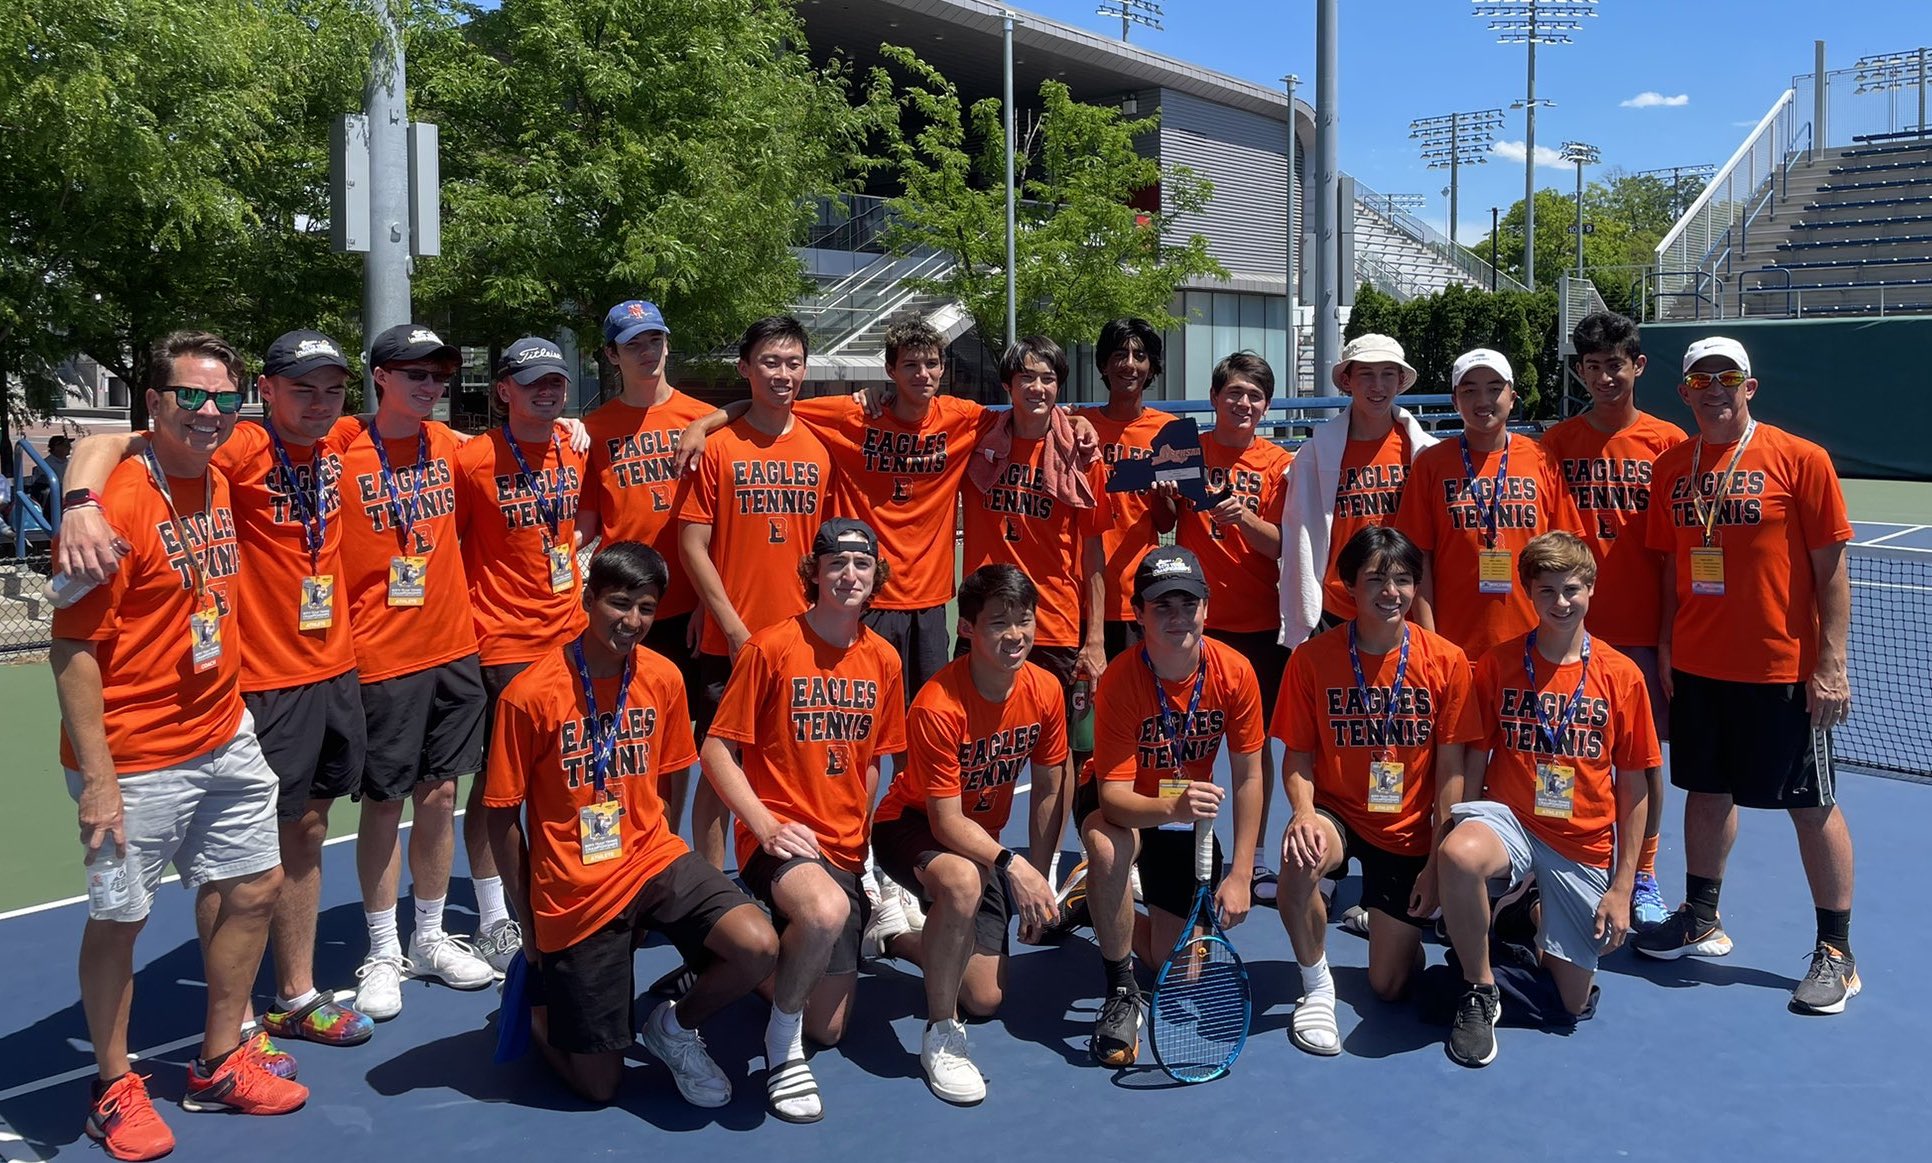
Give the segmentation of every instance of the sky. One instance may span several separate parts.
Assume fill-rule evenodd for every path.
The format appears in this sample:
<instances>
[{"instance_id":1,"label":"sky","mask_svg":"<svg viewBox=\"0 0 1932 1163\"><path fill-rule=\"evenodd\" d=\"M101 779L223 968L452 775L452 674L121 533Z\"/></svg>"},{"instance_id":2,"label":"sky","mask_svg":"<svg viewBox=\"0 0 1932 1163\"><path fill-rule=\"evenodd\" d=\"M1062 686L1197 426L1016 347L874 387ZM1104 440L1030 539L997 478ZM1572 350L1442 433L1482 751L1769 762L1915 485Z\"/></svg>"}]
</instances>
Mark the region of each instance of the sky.
<instances>
[{"instance_id":1,"label":"sky","mask_svg":"<svg viewBox=\"0 0 1932 1163\"><path fill-rule=\"evenodd\" d=\"M1538 46L1538 99L1555 101L1537 112L1538 187L1574 190L1575 169L1555 154L1566 139L1598 145L1604 170L1638 171L1694 163L1724 164L1791 82L1792 75L1812 71L1815 39L1826 40L1828 68L1850 67L1861 56L1907 51L1932 42L1932 2L1912 0L1603 0L1569 45ZM1460 237L1468 241L1488 234L1490 206L1508 207L1524 195L1523 114L1507 107L1526 92L1525 47L1500 44L1467 0L1340 0L1339 120L1341 168L1383 193L1426 195L1422 216L1440 228L1446 224L1448 171L1426 169L1407 128L1411 119L1500 107L1507 118L1496 134L1499 157L1458 170ZM1298 96L1313 105L1315 84L1315 0L1160 0L1164 29L1132 28L1133 42L1191 63L1274 87L1287 72L1301 77ZM1083 28L1119 34L1120 20L1095 14L1102 0L1020 0L1014 7Z\"/></svg>"}]
</instances>

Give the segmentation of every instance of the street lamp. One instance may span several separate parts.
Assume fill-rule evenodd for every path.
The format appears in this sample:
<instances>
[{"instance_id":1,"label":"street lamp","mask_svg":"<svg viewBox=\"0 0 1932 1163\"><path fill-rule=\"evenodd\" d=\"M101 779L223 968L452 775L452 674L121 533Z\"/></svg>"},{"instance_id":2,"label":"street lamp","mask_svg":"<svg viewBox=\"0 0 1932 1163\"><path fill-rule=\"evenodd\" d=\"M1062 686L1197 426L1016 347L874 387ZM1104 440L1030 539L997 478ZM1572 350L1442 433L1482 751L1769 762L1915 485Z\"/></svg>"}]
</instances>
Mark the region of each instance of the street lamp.
<instances>
[{"instance_id":1,"label":"street lamp","mask_svg":"<svg viewBox=\"0 0 1932 1163\"><path fill-rule=\"evenodd\" d=\"M1503 123L1503 112L1499 109L1487 109L1412 120L1410 137L1419 141L1423 160L1429 168L1446 168L1450 171L1448 233L1451 244L1456 243L1458 204L1458 171L1461 164L1485 164L1494 140L1493 131Z\"/></svg>"},{"instance_id":2,"label":"street lamp","mask_svg":"<svg viewBox=\"0 0 1932 1163\"><path fill-rule=\"evenodd\" d=\"M1149 0L1112 0L1097 7L1096 15L1117 17L1121 20L1123 41L1128 41L1130 26L1136 24L1161 32L1164 28L1161 18L1164 14L1160 4Z\"/></svg>"},{"instance_id":3,"label":"street lamp","mask_svg":"<svg viewBox=\"0 0 1932 1163\"><path fill-rule=\"evenodd\" d=\"M1575 141L1565 141L1562 147L1562 157L1576 166L1576 269L1578 279L1584 278L1584 249L1583 170L1586 165L1596 165L1600 160L1600 150L1597 146Z\"/></svg>"},{"instance_id":4,"label":"street lamp","mask_svg":"<svg viewBox=\"0 0 1932 1163\"><path fill-rule=\"evenodd\" d=\"M1527 45L1527 82L1525 99L1510 106L1526 110L1525 181L1524 284L1529 290L1535 290L1534 246L1535 140L1536 107L1554 103L1535 98L1536 45L1573 43L1569 33L1580 30L1583 17L1595 18L1597 0L1512 0L1508 2L1474 4L1473 11L1476 16L1490 18L1489 29L1498 34L1498 43Z\"/></svg>"},{"instance_id":5,"label":"street lamp","mask_svg":"<svg viewBox=\"0 0 1932 1163\"><path fill-rule=\"evenodd\" d=\"M1927 47L1905 52L1875 55L1862 58L1855 62L1855 93L1878 91L1893 92L1910 84L1916 84L1918 91L1917 134L1922 138L1930 131L1927 122Z\"/></svg>"}]
</instances>

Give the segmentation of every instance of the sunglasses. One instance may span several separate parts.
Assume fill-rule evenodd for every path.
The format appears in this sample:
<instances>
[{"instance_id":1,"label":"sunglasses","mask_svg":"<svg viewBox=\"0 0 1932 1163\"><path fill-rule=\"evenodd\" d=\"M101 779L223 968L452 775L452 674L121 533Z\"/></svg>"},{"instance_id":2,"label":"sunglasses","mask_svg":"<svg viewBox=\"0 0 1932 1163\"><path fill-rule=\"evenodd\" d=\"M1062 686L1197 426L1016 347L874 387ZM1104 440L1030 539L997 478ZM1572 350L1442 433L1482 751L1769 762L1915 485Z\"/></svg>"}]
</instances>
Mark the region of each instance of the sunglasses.
<instances>
[{"instance_id":1,"label":"sunglasses","mask_svg":"<svg viewBox=\"0 0 1932 1163\"><path fill-rule=\"evenodd\" d=\"M171 392L177 405L181 408L190 412L199 411L212 397L218 413L226 415L237 414L244 403L244 393L238 390L225 390L213 391L203 388L184 386L170 386L167 391Z\"/></svg>"},{"instance_id":2,"label":"sunglasses","mask_svg":"<svg viewBox=\"0 0 1932 1163\"><path fill-rule=\"evenodd\" d=\"M384 368L388 374L400 377L412 382L420 383L425 382L440 382L448 377L434 370L411 368Z\"/></svg>"},{"instance_id":3,"label":"sunglasses","mask_svg":"<svg viewBox=\"0 0 1932 1163\"><path fill-rule=\"evenodd\" d=\"M1715 383L1728 390L1735 390L1745 383L1749 377L1747 373L1738 369L1731 369L1715 373L1703 372L1692 372L1684 374L1682 383L1693 391L1702 391L1708 389Z\"/></svg>"}]
</instances>

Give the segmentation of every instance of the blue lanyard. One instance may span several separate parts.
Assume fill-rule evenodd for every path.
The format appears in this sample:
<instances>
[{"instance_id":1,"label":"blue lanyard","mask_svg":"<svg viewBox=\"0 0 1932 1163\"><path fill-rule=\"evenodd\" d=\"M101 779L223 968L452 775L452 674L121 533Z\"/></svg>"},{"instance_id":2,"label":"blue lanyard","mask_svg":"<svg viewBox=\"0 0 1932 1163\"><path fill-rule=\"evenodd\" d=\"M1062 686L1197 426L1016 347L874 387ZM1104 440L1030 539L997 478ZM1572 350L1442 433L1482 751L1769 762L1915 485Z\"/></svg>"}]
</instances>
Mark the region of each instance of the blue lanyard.
<instances>
[{"instance_id":1,"label":"blue lanyard","mask_svg":"<svg viewBox=\"0 0 1932 1163\"><path fill-rule=\"evenodd\" d=\"M1524 668L1529 687L1530 701L1539 731L1550 748L1552 756L1563 756L1562 740L1567 734L1579 710L1584 692L1591 649L1590 638L1586 631L1581 647L1579 675L1575 689L1557 721L1553 724L1543 710L1536 678L1534 647L1538 631L1532 630L1525 639Z\"/></svg>"},{"instance_id":2,"label":"blue lanyard","mask_svg":"<svg viewBox=\"0 0 1932 1163\"><path fill-rule=\"evenodd\" d=\"M589 757L596 794L600 800L610 798L605 787L622 725L634 672L635 653L626 656L612 723L608 731L603 730L597 706L593 685L581 643L579 638L571 643L572 656L578 673L585 698L591 747Z\"/></svg>"},{"instance_id":3,"label":"blue lanyard","mask_svg":"<svg viewBox=\"0 0 1932 1163\"><path fill-rule=\"evenodd\" d=\"M1179 771L1183 769L1181 744L1183 732L1198 712L1204 688L1206 661L1204 652L1196 672L1192 692L1185 716L1179 716L1168 704L1161 679L1144 645L1139 653L1153 680L1159 715L1159 728L1174 757L1174 770Z\"/></svg>"},{"instance_id":4,"label":"blue lanyard","mask_svg":"<svg viewBox=\"0 0 1932 1163\"><path fill-rule=\"evenodd\" d=\"M1406 621L1403 625L1395 674L1384 712L1380 738L1383 749L1393 750L1393 725L1400 702L1409 655L1410 636ZM1348 626L1349 653L1358 695L1366 713L1369 706L1369 691L1359 655L1357 625L1351 620Z\"/></svg>"},{"instance_id":5,"label":"blue lanyard","mask_svg":"<svg viewBox=\"0 0 1932 1163\"><path fill-rule=\"evenodd\" d=\"M285 484L284 493L294 502L303 525L305 545L311 560L311 574L319 574L319 559L326 535L327 519L325 496L324 464L318 447L311 453L311 491L305 491L300 488L294 466L285 445L271 421L264 419L264 426L269 436Z\"/></svg>"},{"instance_id":6,"label":"blue lanyard","mask_svg":"<svg viewBox=\"0 0 1932 1163\"><path fill-rule=\"evenodd\" d=\"M1506 432L1497 471L1488 504L1483 507L1484 534L1485 548L1493 549L1496 543L1502 489L1507 477L1510 443L1510 438ZM1484 505L1477 486L1476 473L1471 456L1470 448L1466 435L1459 437L1460 448L1466 479L1466 487L1471 497L1480 506Z\"/></svg>"},{"instance_id":7,"label":"blue lanyard","mask_svg":"<svg viewBox=\"0 0 1932 1163\"><path fill-rule=\"evenodd\" d=\"M503 435L518 465L521 476L531 490L540 516L549 529L548 543L556 541L559 536L564 486L561 478L555 481L554 495L542 474L532 471L507 421L503 428ZM564 465L559 439L553 431L551 443L559 466L559 478Z\"/></svg>"},{"instance_id":8,"label":"blue lanyard","mask_svg":"<svg viewBox=\"0 0 1932 1163\"><path fill-rule=\"evenodd\" d=\"M401 495L394 472L387 456L384 441L379 431L371 423L369 433L380 463L382 481L389 498L389 505L393 523L407 544L420 512L420 502L427 471L429 455L429 444L426 426L419 427L419 448L411 494L406 504Z\"/></svg>"}]
</instances>

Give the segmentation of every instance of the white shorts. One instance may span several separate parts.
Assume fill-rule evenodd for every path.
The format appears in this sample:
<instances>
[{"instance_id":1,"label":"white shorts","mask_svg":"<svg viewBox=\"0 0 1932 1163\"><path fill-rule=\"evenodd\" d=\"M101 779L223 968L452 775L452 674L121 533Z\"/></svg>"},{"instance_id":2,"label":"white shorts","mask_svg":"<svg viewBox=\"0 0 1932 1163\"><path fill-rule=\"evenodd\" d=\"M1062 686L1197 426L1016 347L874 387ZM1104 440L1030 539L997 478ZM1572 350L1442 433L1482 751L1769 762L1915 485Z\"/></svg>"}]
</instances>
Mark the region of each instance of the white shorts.
<instances>
[{"instance_id":1,"label":"white shorts","mask_svg":"<svg viewBox=\"0 0 1932 1163\"><path fill-rule=\"evenodd\" d=\"M90 919L129 922L145 920L168 865L173 864L186 888L251 876L279 866L280 854L276 813L280 781L263 756L254 733L252 716L245 714L232 740L179 766L119 776L130 893L125 907L98 912L90 905ZM81 773L66 768L68 791L78 804L83 784Z\"/></svg>"},{"instance_id":2,"label":"white shorts","mask_svg":"<svg viewBox=\"0 0 1932 1163\"><path fill-rule=\"evenodd\" d=\"M1609 885L1609 868L1595 868L1560 854L1526 828L1508 806L1492 801L1473 801L1453 805L1452 816L1457 826L1472 820L1487 826L1501 841L1511 863L1508 876L1491 879L1491 896L1501 896L1534 875L1539 889L1542 910L1537 942L1544 953L1592 972L1597 968L1602 943L1594 936L1596 911Z\"/></svg>"}]
</instances>

